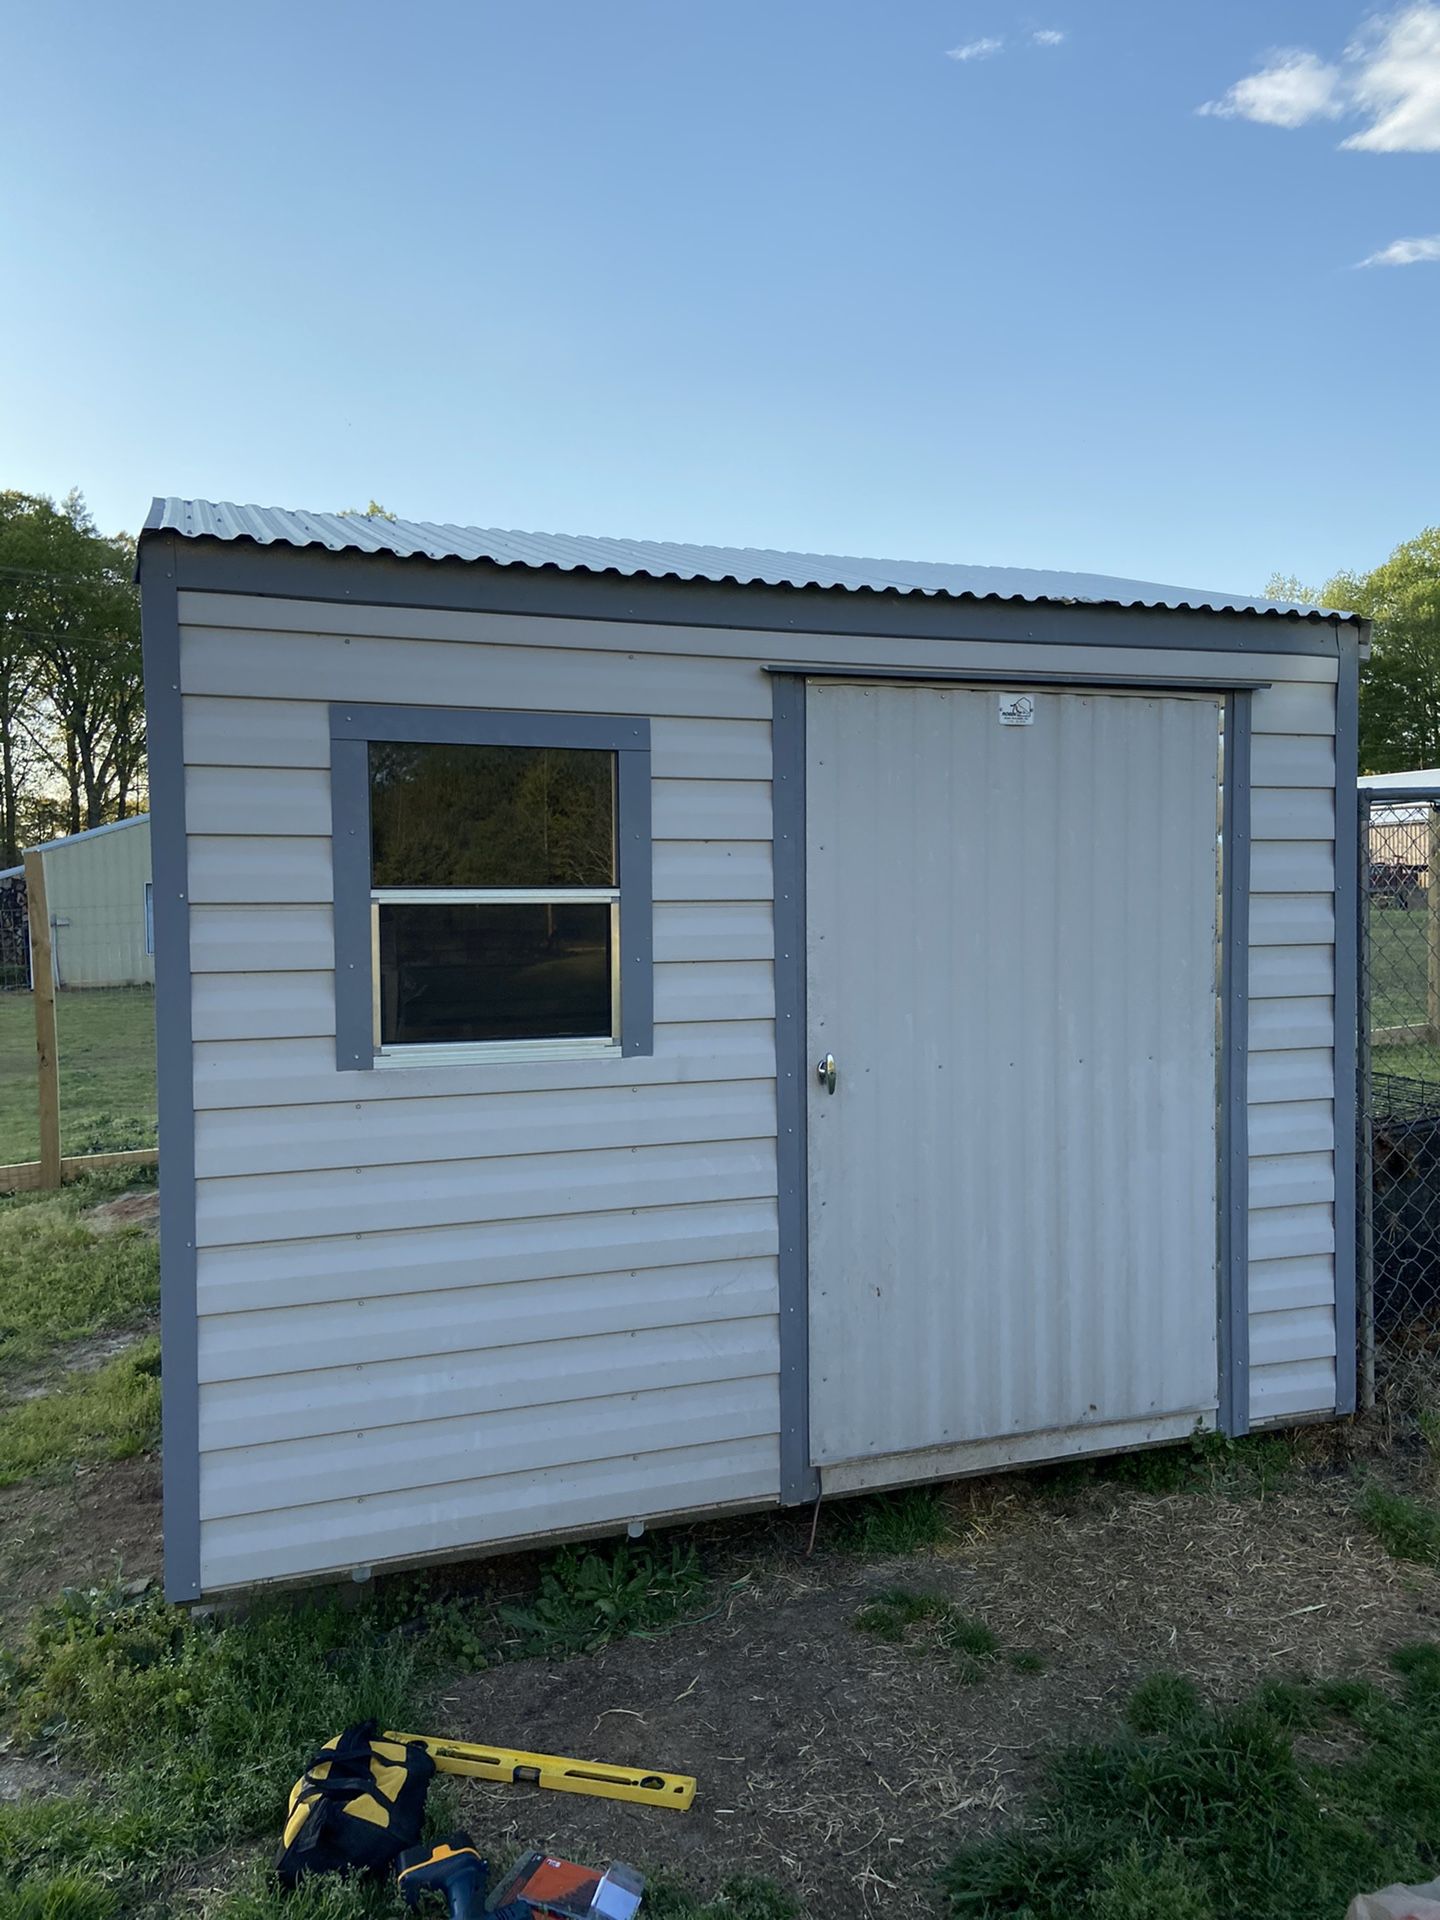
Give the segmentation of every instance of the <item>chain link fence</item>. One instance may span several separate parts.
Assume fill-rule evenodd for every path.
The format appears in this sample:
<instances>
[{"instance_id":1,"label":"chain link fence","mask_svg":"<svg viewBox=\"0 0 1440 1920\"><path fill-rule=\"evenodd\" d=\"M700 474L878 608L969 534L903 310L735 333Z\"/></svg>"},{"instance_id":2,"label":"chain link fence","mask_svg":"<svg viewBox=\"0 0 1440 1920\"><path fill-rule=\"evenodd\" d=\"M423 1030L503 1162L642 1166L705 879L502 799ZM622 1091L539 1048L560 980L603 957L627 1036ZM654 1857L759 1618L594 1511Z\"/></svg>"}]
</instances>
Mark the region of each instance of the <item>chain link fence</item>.
<instances>
[{"instance_id":1,"label":"chain link fence","mask_svg":"<svg viewBox=\"0 0 1440 1920\"><path fill-rule=\"evenodd\" d=\"M1361 896L1360 936L1361 1040L1360 1342L1363 1402L1370 1406L1399 1366L1428 1352L1440 1353L1440 791L1405 789L1403 795L1360 794Z\"/></svg>"}]
</instances>

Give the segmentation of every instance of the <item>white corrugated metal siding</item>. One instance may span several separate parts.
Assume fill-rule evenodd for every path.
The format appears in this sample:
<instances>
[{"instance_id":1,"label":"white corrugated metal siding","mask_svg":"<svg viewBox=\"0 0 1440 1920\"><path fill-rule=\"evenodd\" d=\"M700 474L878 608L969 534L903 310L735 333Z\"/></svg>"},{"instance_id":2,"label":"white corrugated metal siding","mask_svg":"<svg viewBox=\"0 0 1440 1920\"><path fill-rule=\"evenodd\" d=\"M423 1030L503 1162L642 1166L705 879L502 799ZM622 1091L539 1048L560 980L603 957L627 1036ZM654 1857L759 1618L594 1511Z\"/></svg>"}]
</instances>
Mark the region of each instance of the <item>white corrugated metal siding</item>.
<instances>
[{"instance_id":1,"label":"white corrugated metal siding","mask_svg":"<svg viewBox=\"0 0 1440 1920\"><path fill-rule=\"evenodd\" d=\"M815 686L807 710L810 1054L838 1057L837 1091L810 1094L811 1435L818 1464L1179 1414L1210 1421L1217 1401L1216 1051L1219 701L1039 693L1033 726L1001 727L994 691Z\"/></svg>"},{"instance_id":2,"label":"white corrugated metal siding","mask_svg":"<svg viewBox=\"0 0 1440 1920\"><path fill-rule=\"evenodd\" d=\"M180 597L194 975L204 1584L210 1588L595 1524L775 1498L779 1485L770 725L769 659L873 662L878 643L859 637L735 632L184 592ZM327 704L331 699L639 713L653 718L657 1022L654 1056L338 1075L334 1054ZM1313 1317L1330 1272L1323 1200L1256 1208L1257 1347L1271 1357L1255 1369L1273 1407L1333 1400L1333 1333ZM1308 656L1257 655L1245 667L1277 684L1256 700L1256 779L1272 787L1323 789L1334 723L1334 663ZM1282 820L1253 909L1257 941L1292 950L1332 940L1333 847L1302 836L1324 824L1314 807ZM913 641L883 643L898 665L1211 675L1224 682L1224 654ZM1334 1092L1329 1042L1292 1027L1292 1045L1254 1055L1251 1100L1303 1108L1304 1132L1255 1130L1280 1155L1321 1152L1314 1131ZM304 1450L365 1433L345 1486L304 1467ZM1314 971L1294 980L1297 1002L1324 998ZM566 1337L542 1342L534 1331L552 1313Z\"/></svg>"}]
</instances>

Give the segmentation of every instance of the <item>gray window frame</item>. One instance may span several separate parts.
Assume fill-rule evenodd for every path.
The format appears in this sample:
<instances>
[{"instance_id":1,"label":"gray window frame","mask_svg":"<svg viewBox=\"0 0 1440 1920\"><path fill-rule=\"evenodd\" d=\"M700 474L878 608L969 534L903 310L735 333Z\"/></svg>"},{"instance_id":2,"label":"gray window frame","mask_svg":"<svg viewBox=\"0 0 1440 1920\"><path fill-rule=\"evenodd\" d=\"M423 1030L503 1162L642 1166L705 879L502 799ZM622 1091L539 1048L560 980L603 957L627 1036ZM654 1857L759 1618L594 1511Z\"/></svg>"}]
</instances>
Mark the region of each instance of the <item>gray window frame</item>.
<instances>
[{"instance_id":1,"label":"gray window frame","mask_svg":"<svg viewBox=\"0 0 1440 1920\"><path fill-rule=\"evenodd\" d=\"M333 703L330 707L333 887L337 1069L370 1070L377 1065L439 1071L447 1065L610 1054L593 1041L478 1042L408 1049L389 1055L378 1054L374 1034L376 964L372 946L370 809L368 751L370 741L594 749L616 755L616 827L618 907L619 1038L613 1057L648 1055L653 1051L653 918L650 723L647 718L460 708Z\"/></svg>"}]
</instances>

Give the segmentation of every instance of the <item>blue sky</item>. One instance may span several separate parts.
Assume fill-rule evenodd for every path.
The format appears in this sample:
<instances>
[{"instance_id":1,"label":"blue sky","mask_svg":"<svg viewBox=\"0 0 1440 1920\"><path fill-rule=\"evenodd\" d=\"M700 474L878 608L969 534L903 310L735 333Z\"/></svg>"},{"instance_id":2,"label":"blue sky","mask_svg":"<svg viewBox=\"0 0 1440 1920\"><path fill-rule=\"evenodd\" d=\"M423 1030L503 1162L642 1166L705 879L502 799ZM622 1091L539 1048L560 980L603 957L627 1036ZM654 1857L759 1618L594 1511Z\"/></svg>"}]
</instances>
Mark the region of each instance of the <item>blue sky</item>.
<instances>
[{"instance_id":1,"label":"blue sky","mask_svg":"<svg viewBox=\"0 0 1440 1920\"><path fill-rule=\"evenodd\" d=\"M332 509L376 497L410 518L1102 571L1222 588L1256 589L1274 569L1317 582L1340 565L1367 566L1439 515L1440 230L1440 4L1365 12L1348 0L599 0L394 4L250 0L243 6L2 3L7 104L0 130L0 485L85 492L103 528L136 527L156 491Z\"/></svg>"}]
</instances>

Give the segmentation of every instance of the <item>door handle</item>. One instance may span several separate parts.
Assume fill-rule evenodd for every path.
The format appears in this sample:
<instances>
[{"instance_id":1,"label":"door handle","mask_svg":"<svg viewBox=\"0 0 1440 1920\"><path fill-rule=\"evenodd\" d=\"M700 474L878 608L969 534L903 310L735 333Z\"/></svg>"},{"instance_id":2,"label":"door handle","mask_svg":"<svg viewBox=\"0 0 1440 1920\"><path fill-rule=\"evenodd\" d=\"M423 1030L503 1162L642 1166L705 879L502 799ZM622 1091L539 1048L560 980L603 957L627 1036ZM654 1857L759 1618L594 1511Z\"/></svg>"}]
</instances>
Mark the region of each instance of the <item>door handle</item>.
<instances>
[{"instance_id":1,"label":"door handle","mask_svg":"<svg viewBox=\"0 0 1440 1920\"><path fill-rule=\"evenodd\" d=\"M836 1062L833 1054L827 1054L817 1064L816 1072L818 1081L828 1094L833 1095L836 1086L837 1072Z\"/></svg>"}]
</instances>

